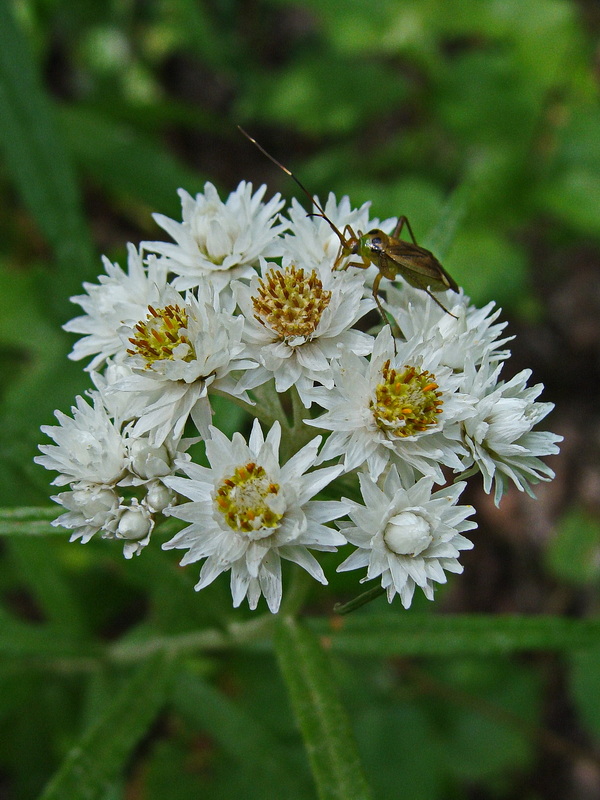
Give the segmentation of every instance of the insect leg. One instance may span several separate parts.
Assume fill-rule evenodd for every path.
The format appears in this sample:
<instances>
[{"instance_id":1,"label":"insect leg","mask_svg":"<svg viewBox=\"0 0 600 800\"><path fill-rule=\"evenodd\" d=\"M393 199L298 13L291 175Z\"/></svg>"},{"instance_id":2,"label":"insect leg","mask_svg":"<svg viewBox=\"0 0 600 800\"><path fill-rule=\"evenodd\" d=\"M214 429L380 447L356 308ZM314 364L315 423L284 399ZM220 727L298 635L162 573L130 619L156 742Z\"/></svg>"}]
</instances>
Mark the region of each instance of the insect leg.
<instances>
[{"instance_id":1,"label":"insect leg","mask_svg":"<svg viewBox=\"0 0 600 800\"><path fill-rule=\"evenodd\" d=\"M450 312L448 310L435 296L428 288L422 286L422 289L443 311L451 316L456 319L458 319L458 317Z\"/></svg>"},{"instance_id":2,"label":"insect leg","mask_svg":"<svg viewBox=\"0 0 600 800\"><path fill-rule=\"evenodd\" d=\"M349 251L351 250L350 241L357 241L357 236L352 227L348 223L344 228L340 238L341 243L332 269L336 270L340 269L340 264L344 258L351 254ZM341 269L345 270L349 266L356 266L356 264L347 264ZM344 253L344 249L349 252Z\"/></svg>"},{"instance_id":3,"label":"insect leg","mask_svg":"<svg viewBox=\"0 0 600 800\"><path fill-rule=\"evenodd\" d=\"M418 244L415 237L408 219L406 216L403 215L399 217L398 222L392 234L392 238L399 238L400 235L405 225L406 225L413 243L418 246Z\"/></svg>"}]
</instances>

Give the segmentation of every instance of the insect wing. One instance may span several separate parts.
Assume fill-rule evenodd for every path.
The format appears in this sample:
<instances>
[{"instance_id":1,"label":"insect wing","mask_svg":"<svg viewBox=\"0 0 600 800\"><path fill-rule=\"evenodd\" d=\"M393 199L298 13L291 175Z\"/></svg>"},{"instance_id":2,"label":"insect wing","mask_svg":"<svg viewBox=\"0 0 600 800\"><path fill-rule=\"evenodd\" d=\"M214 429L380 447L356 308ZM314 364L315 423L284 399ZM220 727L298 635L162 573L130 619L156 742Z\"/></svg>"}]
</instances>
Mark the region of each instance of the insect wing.
<instances>
[{"instance_id":1,"label":"insect wing","mask_svg":"<svg viewBox=\"0 0 600 800\"><path fill-rule=\"evenodd\" d=\"M447 273L439 262L429 250L409 242L401 240L392 240L385 249L385 254L393 263L398 271L408 283L416 288L423 288L427 287L435 291L443 291L449 289L458 292L458 286L452 277Z\"/></svg>"}]
</instances>

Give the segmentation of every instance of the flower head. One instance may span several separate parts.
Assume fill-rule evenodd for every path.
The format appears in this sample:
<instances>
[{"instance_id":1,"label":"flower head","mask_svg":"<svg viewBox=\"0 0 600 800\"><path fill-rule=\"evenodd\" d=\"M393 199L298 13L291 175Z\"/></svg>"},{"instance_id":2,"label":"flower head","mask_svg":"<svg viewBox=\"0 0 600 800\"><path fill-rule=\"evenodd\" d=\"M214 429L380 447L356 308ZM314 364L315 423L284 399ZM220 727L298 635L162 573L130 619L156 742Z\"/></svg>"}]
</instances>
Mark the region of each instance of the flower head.
<instances>
[{"instance_id":1,"label":"flower head","mask_svg":"<svg viewBox=\"0 0 600 800\"><path fill-rule=\"evenodd\" d=\"M188 478L173 477L164 480L170 487L191 501L172 507L168 513L191 524L164 545L164 549L187 549L182 565L205 559L196 589L201 590L223 572L230 571L233 601L236 608L246 596L251 608L255 609L262 593L272 613L278 610L282 595L281 558L296 562L321 583L327 583L322 568L308 550L333 551L346 540L340 533L323 524L344 515L345 503L310 500L314 495L340 473L341 468L335 467L305 473L315 463L320 437L313 439L285 464L279 465L278 454L281 432L280 423L275 423L265 439L256 419L247 445L240 433L235 433L231 441L215 427L211 428L211 438L205 443L210 469L189 462L181 465Z\"/></svg>"},{"instance_id":2,"label":"flower head","mask_svg":"<svg viewBox=\"0 0 600 800\"><path fill-rule=\"evenodd\" d=\"M95 355L86 369L91 370L98 369L109 357L125 353L119 332L120 326L134 323L142 316L149 305L155 304L166 287L167 271L165 265L157 263L155 258L149 259L148 267L144 268L141 255L133 245L128 244L128 270L126 274L117 263L111 263L105 256L102 260L107 274L99 276L99 284L83 283L87 294L72 297L71 301L81 306L85 314L71 320L63 326L66 331L84 334L75 344L69 358L77 360Z\"/></svg>"},{"instance_id":3,"label":"flower head","mask_svg":"<svg viewBox=\"0 0 600 800\"><path fill-rule=\"evenodd\" d=\"M523 370L507 382L498 380L502 366L487 361L476 372L474 366L465 374L464 382L469 390L477 399L475 414L464 422L464 441L469 453L462 464L467 471L474 465L482 472L484 489L489 494L494 485L494 500L497 506L506 490L511 480L519 490L534 496L529 484L552 480L554 471L541 461L539 457L557 453L559 449L557 445L563 437L549 432L532 430L554 407L552 403L543 403L535 401L543 389L542 383L527 388L527 382L531 374L531 370Z\"/></svg>"},{"instance_id":4,"label":"flower head","mask_svg":"<svg viewBox=\"0 0 600 800\"><path fill-rule=\"evenodd\" d=\"M144 250L162 255L161 261L177 276L172 284L178 289L193 288L207 278L218 291L227 285L232 279L251 276L261 257L281 255L276 237L286 228L286 224L275 224L276 215L283 205L278 194L265 204L262 200L267 187L263 185L252 195L252 184L242 181L223 203L215 187L207 181L203 194L197 194L195 198L182 189L178 190L182 205L182 222L177 222L161 214L154 214L155 221L175 240L175 244L157 241L142 243Z\"/></svg>"},{"instance_id":5,"label":"flower head","mask_svg":"<svg viewBox=\"0 0 600 800\"><path fill-rule=\"evenodd\" d=\"M510 351L502 349L513 337L502 336L507 322L496 322L501 312L492 301L482 308L475 307L463 292L456 293L449 291L442 295L442 300L449 313L445 311L426 293L405 283L400 290L392 285L386 287L386 306L406 339L420 338L423 343L429 343L440 351L440 363L450 367L456 372L464 371L466 361L479 365L486 359L494 362L506 360L510 355Z\"/></svg>"},{"instance_id":6,"label":"flower head","mask_svg":"<svg viewBox=\"0 0 600 800\"><path fill-rule=\"evenodd\" d=\"M241 341L244 323L243 316L233 317L233 301L214 292L208 283L198 287L198 297L189 291L184 297L170 287L161 295L156 306L149 307L145 317L132 326L122 328L121 334L129 343L126 365L131 372L107 387L107 393L129 393L132 416L137 418L134 429L135 436L150 433L152 444L158 446L171 434L179 438L190 415L202 435L206 435L211 412L207 394L210 386L221 391L245 397L243 390L237 390L237 380L230 375L233 370L255 368L256 362L243 358L244 345Z\"/></svg>"},{"instance_id":7,"label":"flower head","mask_svg":"<svg viewBox=\"0 0 600 800\"><path fill-rule=\"evenodd\" d=\"M373 305L372 299L362 299L362 286L345 273L332 273L331 269L305 269L292 264L284 267L266 263L262 267L262 276L253 278L249 287L239 282L234 285L234 295L246 321L244 335L248 353L261 366L244 378L246 388L252 388L274 377L277 392L285 392L294 384L306 407L310 405L312 387L316 381L330 389L334 385L330 365L333 359L339 358L342 346L358 354L370 353L373 340L371 336L351 328Z\"/></svg>"},{"instance_id":8,"label":"flower head","mask_svg":"<svg viewBox=\"0 0 600 800\"><path fill-rule=\"evenodd\" d=\"M60 426L43 426L42 430L55 441L56 445L39 445L43 455L36 457L36 462L59 473L52 483L59 485L69 484L69 489L51 498L67 510L51 524L72 530L71 541L80 540L85 544L100 530L104 538L125 539L124 554L126 558L139 553L148 542L155 523L155 515L163 512L173 502L174 494L163 482L163 477L173 474L175 459L181 464L188 457L185 452L191 441L170 438L158 448L152 445L147 437L135 437L131 424L124 427L113 420L103 401L103 393L92 391L92 407L81 397L77 397L72 418L56 411Z\"/></svg>"},{"instance_id":9,"label":"flower head","mask_svg":"<svg viewBox=\"0 0 600 800\"><path fill-rule=\"evenodd\" d=\"M80 395L76 399L76 406L72 407L72 418L59 411L54 412L60 426L42 426L41 431L54 440L55 445L40 445L39 449L44 454L33 459L48 469L55 470L60 474L53 480L53 485L63 485L74 482L85 482L113 486L125 475L127 460L126 448L120 432L109 416L98 392L91 392L92 403L91 407Z\"/></svg>"},{"instance_id":10,"label":"flower head","mask_svg":"<svg viewBox=\"0 0 600 800\"><path fill-rule=\"evenodd\" d=\"M460 422L473 413L473 399L459 391L460 378L448 367L440 363L439 352L435 348L424 346L419 336L405 342L394 341L387 326L377 335L370 362L346 351L338 364L332 365L335 387L332 391L314 389L315 400L328 411L314 420L306 420L307 424L333 431L320 453L320 461L343 455L345 470L349 471L366 463L370 475L375 481L392 459L425 475L431 475L438 484L446 482L440 465L459 470L464 447L460 440Z\"/></svg>"},{"instance_id":11,"label":"flower head","mask_svg":"<svg viewBox=\"0 0 600 800\"><path fill-rule=\"evenodd\" d=\"M407 487L403 486L395 466L390 467L382 489L364 473L358 473L365 506L353 502L348 514L353 524L341 522L337 523L348 540L358 548L338 567L338 572L367 567L367 573L361 582L380 577L390 603L395 595L399 594L404 608L410 607L416 586L420 587L428 599L433 600L434 583L446 583L446 572L461 573L463 567L458 563L459 551L472 548L472 542L461 534L476 527L476 523L465 519L474 513L473 507L456 505L465 484L459 483L431 494L433 480L426 477Z\"/></svg>"}]
</instances>

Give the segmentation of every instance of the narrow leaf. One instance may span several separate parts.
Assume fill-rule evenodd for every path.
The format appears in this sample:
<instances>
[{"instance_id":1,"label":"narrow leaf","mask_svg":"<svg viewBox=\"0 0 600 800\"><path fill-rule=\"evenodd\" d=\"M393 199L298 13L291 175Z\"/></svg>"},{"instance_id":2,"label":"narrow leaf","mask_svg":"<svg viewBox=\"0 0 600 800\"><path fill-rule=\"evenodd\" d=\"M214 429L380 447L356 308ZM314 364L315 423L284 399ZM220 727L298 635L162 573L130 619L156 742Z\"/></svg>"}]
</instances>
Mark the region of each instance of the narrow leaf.
<instances>
[{"instance_id":1,"label":"narrow leaf","mask_svg":"<svg viewBox=\"0 0 600 800\"><path fill-rule=\"evenodd\" d=\"M13 508L0 508L0 536L34 536L58 534L65 536L65 530L59 527L54 527L49 523L58 516L58 507L17 507Z\"/></svg>"},{"instance_id":2,"label":"narrow leaf","mask_svg":"<svg viewBox=\"0 0 600 800\"><path fill-rule=\"evenodd\" d=\"M596 645L600 638L600 620L580 620L549 616L436 615L400 612L396 615L386 613L336 617L334 628L323 620L315 620L310 626L327 639L327 643L334 651L359 655L392 656L422 656L485 655L527 650L571 650Z\"/></svg>"},{"instance_id":3,"label":"narrow leaf","mask_svg":"<svg viewBox=\"0 0 600 800\"><path fill-rule=\"evenodd\" d=\"M306 787L299 778L298 766L291 757L290 752L257 720L231 699L203 680L186 672L182 672L175 683L173 699L175 707L183 718L187 719L202 731L209 734L246 774L249 781L267 796L274 786L278 787L278 795L287 798L306 797Z\"/></svg>"},{"instance_id":4,"label":"narrow leaf","mask_svg":"<svg viewBox=\"0 0 600 800\"><path fill-rule=\"evenodd\" d=\"M100 720L93 725L72 748L62 765L41 795L40 800L99 800L107 795L113 783L122 772L134 748L147 731L165 701L167 682L170 675L169 663L163 658L155 657L144 663L128 680Z\"/></svg>"},{"instance_id":5,"label":"narrow leaf","mask_svg":"<svg viewBox=\"0 0 600 800\"><path fill-rule=\"evenodd\" d=\"M339 698L335 679L327 656L314 635L290 617L281 620L275 636L275 645L281 671L289 692L291 702L303 736L313 774L321 800L365 800L372 796L365 780L348 718Z\"/></svg>"},{"instance_id":6,"label":"narrow leaf","mask_svg":"<svg viewBox=\"0 0 600 800\"><path fill-rule=\"evenodd\" d=\"M83 216L74 172L57 127L51 102L43 88L26 38L12 16L10 3L0 3L0 145L4 151L8 167L26 205L53 249L58 263L58 273L52 283L63 297L75 291L83 275L91 277L93 265L93 249Z\"/></svg>"}]
</instances>

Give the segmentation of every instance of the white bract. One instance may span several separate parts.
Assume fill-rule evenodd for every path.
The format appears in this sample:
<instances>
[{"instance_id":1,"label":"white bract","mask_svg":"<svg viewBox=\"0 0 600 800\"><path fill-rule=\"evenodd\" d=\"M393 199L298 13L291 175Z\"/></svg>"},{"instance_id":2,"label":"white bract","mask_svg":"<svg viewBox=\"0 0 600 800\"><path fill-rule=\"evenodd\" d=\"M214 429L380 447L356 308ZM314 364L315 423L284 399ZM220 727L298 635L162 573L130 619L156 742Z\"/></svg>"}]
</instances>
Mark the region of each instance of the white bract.
<instances>
[{"instance_id":1,"label":"white bract","mask_svg":"<svg viewBox=\"0 0 600 800\"><path fill-rule=\"evenodd\" d=\"M359 473L360 486L365 505L353 502L348 514L353 524L340 522L339 527L350 543L358 547L338 568L340 572L367 567L367 573L361 582L380 577L389 602L399 593L404 608L410 607L416 586L420 587L428 599L433 600L434 583L446 583L446 572L460 573L463 569L458 560L460 551L473 548L473 543L461 534L476 527L476 523L466 519L474 513L474 507L456 505L465 484L459 483L432 494L433 479L425 477L407 487L403 486L395 466L391 466L381 487L363 473Z\"/></svg>"},{"instance_id":2,"label":"white bract","mask_svg":"<svg viewBox=\"0 0 600 800\"><path fill-rule=\"evenodd\" d=\"M256 419L248 443L236 432L230 440L216 428L211 428L211 438L205 443L210 469L188 462L181 466L188 478L171 477L164 482L190 501L171 508L169 514L191 524L165 545L164 549L184 549L188 551L181 561L182 566L205 558L195 590L204 588L223 572L230 571L233 603L237 608L246 596L251 608L255 609L262 593L272 613L278 610L282 595L281 558L297 563L320 583L327 583L323 570L309 550L332 551L347 541L340 533L324 524L343 515L346 509L344 502L310 500L313 496L340 474L342 467L330 467L305 474L315 463L320 437L316 437L280 467L278 458L281 430L279 423L275 423L265 439Z\"/></svg>"},{"instance_id":3,"label":"white bract","mask_svg":"<svg viewBox=\"0 0 600 800\"><path fill-rule=\"evenodd\" d=\"M466 361L479 364L485 361L502 361L510 357L510 351L502 349L513 337L502 337L507 322L497 322L500 312L493 302L480 309L473 305L461 289L459 293L449 291L437 295L449 312L444 311L429 295L406 284L399 290L390 285L386 289L387 300L386 305L405 339L417 339L441 351L440 362L456 371L464 371Z\"/></svg>"},{"instance_id":4,"label":"white bract","mask_svg":"<svg viewBox=\"0 0 600 800\"><path fill-rule=\"evenodd\" d=\"M228 286L231 280L252 275L261 257L281 255L280 233L287 227L286 223L275 224L277 213L284 204L277 194L266 204L261 201L267 189L264 184L252 195L252 184L242 181L223 203L216 189L210 182L205 183L204 192L192 197L184 189L179 190L182 207L182 223L160 214L154 214L154 220L174 239L175 244L158 241L142 242L142 249L161 255L161 261L176 276L172 284L178 289L193 288L207 280L218 290Z\"/></svg>"},{"instance_id":5,"label":"white bract","mask_svg":"<svg viewBox=\"0 0 600 800\"><path fill-rule=\"evenodd\" d=\"M127 459L126 447L120 432L114 424L103 404L99 392L90 392L93 405L90 406L80 395L76 399L76 406L72 407L72 418L57 410L55 414L60 426L42 426L41 430L54 441L56 445L40 445L39 448L43 455L35 457L35 461L48 469L57 471L59 475L52 481L53 485L64 485L75 481L108 485L115 485L125 474Z\"/></svg>"}]
</instances>

